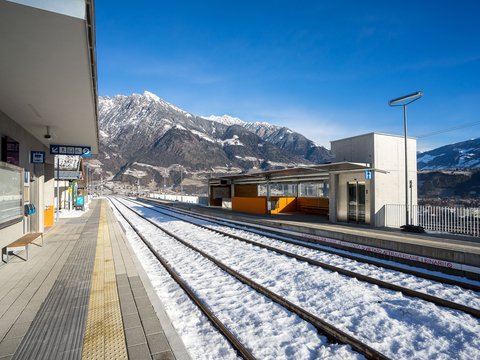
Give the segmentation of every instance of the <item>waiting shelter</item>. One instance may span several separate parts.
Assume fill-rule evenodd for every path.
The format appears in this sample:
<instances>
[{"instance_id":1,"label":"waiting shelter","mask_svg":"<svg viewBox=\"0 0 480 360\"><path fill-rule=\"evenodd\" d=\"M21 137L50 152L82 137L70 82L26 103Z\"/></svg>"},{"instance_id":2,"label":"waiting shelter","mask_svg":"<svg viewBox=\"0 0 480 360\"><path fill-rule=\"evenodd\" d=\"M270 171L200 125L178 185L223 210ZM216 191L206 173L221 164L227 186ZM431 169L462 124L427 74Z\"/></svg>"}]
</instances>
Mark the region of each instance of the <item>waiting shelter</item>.
<instances>
[{"instance_id":1,"label":"waiting shelter","mask_svg":"<svg viewBox=\"0 0 480 360\"><path fill-rule=\"evenodd\" d=\"M273 214L293 212L306 212L328 217L331 222L351 222L369 224L373 226L385 226L385 204L404 204L405 194L405 166L404 137L378 133L370 133L330 142L334 159L331 163L309 166L222 176L209 179L209 205L219 206L237 211L261 214ZM416 175L416 140L409 138L408 142L410 191L411 204L417 204Z\"/></svg>"}]
</instances>

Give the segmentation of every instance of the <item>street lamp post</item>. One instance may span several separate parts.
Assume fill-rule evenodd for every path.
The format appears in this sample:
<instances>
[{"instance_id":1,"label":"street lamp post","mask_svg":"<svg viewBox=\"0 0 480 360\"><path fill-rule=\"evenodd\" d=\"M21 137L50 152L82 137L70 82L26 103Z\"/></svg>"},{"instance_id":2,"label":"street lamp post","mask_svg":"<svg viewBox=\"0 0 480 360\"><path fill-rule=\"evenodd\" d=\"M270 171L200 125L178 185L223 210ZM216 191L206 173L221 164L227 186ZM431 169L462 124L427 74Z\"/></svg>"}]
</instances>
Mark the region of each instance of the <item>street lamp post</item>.
<instances>
[{"instance_id":1,"label":"street lamp post","mask_svg":"<svg viewBox=\"0 0 480 360\"><path fill-rule=\"evenodd\" d=\"M407 149L408 151L407 144L407 116L406 107L410 104L419 99L423 96L423 92L418 91L414 93L403 96L389 101L389 106L403 106L404 114L404 136L405 158L405 205L406 225L409 226L409 217L408 194L408 189L409 185L408 176L408 154ZM411 220L410 223L414 223Z\"/></svg>"}]
</instances>

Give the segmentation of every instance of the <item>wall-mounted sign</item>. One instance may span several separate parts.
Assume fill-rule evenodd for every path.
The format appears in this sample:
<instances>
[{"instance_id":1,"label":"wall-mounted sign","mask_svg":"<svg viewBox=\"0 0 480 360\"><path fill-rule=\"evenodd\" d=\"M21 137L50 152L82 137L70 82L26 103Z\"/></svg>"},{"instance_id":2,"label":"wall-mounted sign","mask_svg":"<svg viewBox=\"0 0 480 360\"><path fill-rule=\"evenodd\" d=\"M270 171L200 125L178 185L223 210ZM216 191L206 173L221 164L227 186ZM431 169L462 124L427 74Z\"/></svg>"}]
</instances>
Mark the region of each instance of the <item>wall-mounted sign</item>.
<instances>
[{"instance_id":1,"label":"wall-mounted sign","mask_svg":"<svg viewBox=\"0 0 480 360\"><path fill-rule=\"evenodd\" d=\"M57 155L70 155L87 156L91 156L91 147L87 146L78 146L56 145L50 145L50 154Z\"/></svg>"},{"instance_id":2,"label":"wall-mounted sign","mask_svg":"<svg viewBox=\"0 0 480 360\"><path fill-rule=\"evenodd\" d=\"M372 170L365 170L365 179L368 180L372 180L373 176L373 174Z\"/></svg>"},{"instance_id":3,"label":"wall-mounted sign","mask_svg":"<svg viewBox=\"0 0 480 360\"><path fill-rule=\"evenodd\" d=\"M58 173L58 179L63 180L76 180L80 179L81 175L81 172L79 171L64 171L60 170ZM56 175L57 177L57 174Z\"/></svg>"},{"instance_id":4,"label":"wall-mounted sign","mask_svg":"<svg viewBox=\"0 0 480 360\"><path fill-rule=\"evenodd\" d=\"M45 152L41 151L31 151L31 163L41 164L45 163Z\"/></svg>"}]
</instances>

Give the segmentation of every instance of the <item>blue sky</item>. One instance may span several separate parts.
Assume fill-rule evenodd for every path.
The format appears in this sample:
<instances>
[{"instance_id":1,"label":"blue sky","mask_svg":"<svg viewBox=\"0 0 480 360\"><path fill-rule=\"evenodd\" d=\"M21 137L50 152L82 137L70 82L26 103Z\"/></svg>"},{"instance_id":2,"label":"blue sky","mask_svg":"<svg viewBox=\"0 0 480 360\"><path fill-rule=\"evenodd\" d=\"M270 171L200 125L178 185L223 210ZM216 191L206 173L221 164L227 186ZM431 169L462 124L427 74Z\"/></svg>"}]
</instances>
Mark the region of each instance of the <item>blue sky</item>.
<instances>
[{"instance_id":1,"label":"blue sky","mask_svg":"<svg viewBox=\"0 0 480 360\"><path fill-rule=\"evenodd\" d=\"M185 110L198 115L227 114L249 121L265 121L290 127L328 148L330 140L372 131L403 134L403 116L401 108L392 108L387 105L389 99L420 90L424 92L425 97L408 107L409 135L419 136L469 123L480 122L478 107L480 102L480 2L476 1L321 1L142 1L136 2L103 0L96 3L97 49L100 95L131 94L148 90ZM480 136L480 124L434 136L418 138L418 149L423 150Z\"/></svg>"}]
</instances>

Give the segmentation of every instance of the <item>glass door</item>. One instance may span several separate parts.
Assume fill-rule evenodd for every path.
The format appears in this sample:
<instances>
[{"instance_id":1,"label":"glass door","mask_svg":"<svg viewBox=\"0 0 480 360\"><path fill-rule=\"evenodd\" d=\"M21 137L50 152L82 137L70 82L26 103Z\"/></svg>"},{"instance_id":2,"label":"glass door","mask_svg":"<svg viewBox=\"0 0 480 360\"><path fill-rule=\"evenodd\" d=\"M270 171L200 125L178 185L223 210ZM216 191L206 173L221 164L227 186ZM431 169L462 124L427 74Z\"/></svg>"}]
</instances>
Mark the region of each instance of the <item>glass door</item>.
<instances>
[{"instance_id":1,"label":"glass door","mask_svg":"<svg viewBox=\"0 0 480 360\"><path fill-rule=\"evenodd\" d=\"M357 200L358 198L357 205L357 222L364 223L365 223L365 183L357 183Z\"/></svg>"},{"instance_id":2,"label":"glass door","mask_svg":"<svg viewBox=\"0 0 480 360\"><path fill-rule=\"evenodd\" d=\"M349 181L348 186L348 221L357 221L357 184L355 183L350 183Z\"/></svg>"},{"instance_id":3,"label":"glass door","mask_svg":"<svg viewBox=\"0 0 480 360\"><path fill-rule=\"evenodd\" d=\"M352 221L361 223L365 223L365 183L353 182L348 182L348 221Z\"/></svg>"}]
</instances>

